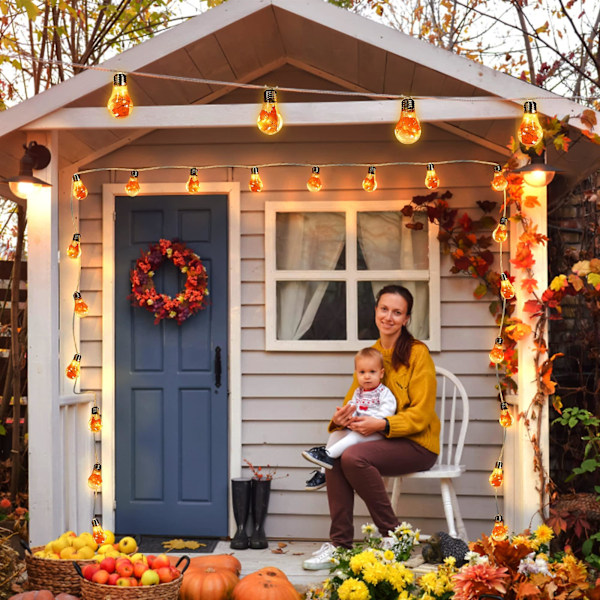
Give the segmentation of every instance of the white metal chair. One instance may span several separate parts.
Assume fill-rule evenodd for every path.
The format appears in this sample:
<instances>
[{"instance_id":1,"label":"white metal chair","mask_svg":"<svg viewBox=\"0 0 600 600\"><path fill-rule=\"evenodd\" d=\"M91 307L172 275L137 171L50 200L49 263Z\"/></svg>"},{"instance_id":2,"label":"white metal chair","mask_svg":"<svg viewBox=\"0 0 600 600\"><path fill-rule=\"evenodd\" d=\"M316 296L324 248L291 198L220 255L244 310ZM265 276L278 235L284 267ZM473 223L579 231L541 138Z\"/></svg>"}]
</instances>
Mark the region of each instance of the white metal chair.
<instances>
[{"instance_id":1,"label":"white metal chair","mask_svg":"<svg viewBox=\"0 0 600 600\"><path fill-rule=\"evenodd\" d=\"M392 496L391 500L395 513L399 514L399 505L401 490L401 482L402 478L425 479L440 479L442 501L449 534L467 541L467 534L458 504L456 493L452 481L466 471L466 466L460 463L468 426L469 416L469 405L468 396L462 383L453 373L441 367L436 367L436 373L438 377L438 414L441 423L440 442L440 454L435 464L430 470L408 474L393 478ZM462 406L462 410L457 406L459 402Z\"/></svg>"}]
</instances>

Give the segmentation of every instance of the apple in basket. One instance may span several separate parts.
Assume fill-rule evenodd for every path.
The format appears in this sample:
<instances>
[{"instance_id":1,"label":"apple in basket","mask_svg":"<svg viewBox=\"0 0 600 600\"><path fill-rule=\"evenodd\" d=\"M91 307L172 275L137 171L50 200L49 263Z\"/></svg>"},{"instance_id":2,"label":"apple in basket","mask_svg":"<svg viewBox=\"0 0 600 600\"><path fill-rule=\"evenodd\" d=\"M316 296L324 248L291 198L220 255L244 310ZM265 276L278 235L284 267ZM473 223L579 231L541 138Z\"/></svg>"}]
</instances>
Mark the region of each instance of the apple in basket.
<instances>
[{"instance_id":1,"label":"apple in basket","mask_svg":"<svg viewBox=\"0 0 600 600\"><path fill-rule=\"evenodd\" d=\"M116 559L113 557L106 557L101 561L99 566L101 570L104 570L110 574L115 572L116 566Z\"/></svg>"},{"instance_id":2,"label":"apple in basket","mask_svg":"<svg viewBox=\"0 0 600 600\"><path fill-rule=\"evenodd\" d=\"M115 569L121 576L121 577L128 578L132 576L134 571L133 563L129 559L124 557L125 558L120 558L116 560L116 564Z\"/></svg>"},{"instance_id":3,"label":"apple in basket","mask_svg":"<svg viewBox=\"0 0 600 600\"><path fill-rule=\"evenodd\" d=\"M152 564L151 568L155 570L157 570L163 567L167 567L170 566L170 562L168 556L164 553L157 556L156 556Z\"/></svg>"},{"instance_id":4,"label":"apple in basket","mask_svg":"<svg viewBox=\"0 0 600 600\"><path fill-rule=\"evenodd\" d=\"M106 584L108 580L110 574L105 570L101 569L95 572L92 578L92 582L98 583L101 584Z\"/></svg>"},{"instance_id":5,"label":"apple in basket","mask_svg":"<svg viewBox=\"0 0 600 600\"><path fill-rule=\"evenodd\" d=\"M149 569L148 565L143 562L139 561L133 563L133 574L137 579L141 579L142 576L145 571Z\"/></svg>"},{"instance_id":6,"label":"apple in basket","mask_svg":"<svg viewBox=\"0 0 600 600\"><path fill-rule=\"evenodd\" d=\"M171 571L171 567L169 566L167 567L162 567L156 570L159 576L159 578L161 583L168 583L174 580L173 575Z\"/></svg>"},{"instance_id":7,"label":"apple in basket","mask_svg":"<svg viewBox=\"0 0 600 600\"><path fill-rule=\"evenodd\" d=\"M142 586L149 585L156 585L160 583L160 578L157 572L153 569L149 569L144 572L140 581Z\"/></svg>"},{"instance_id":8,"label":"apple in basket","mask_svg":"<svg viewBox=\"0 0 600 600\"><path fill-rule=\"evenodd\" d=\"M90 564L85 566L82 571L84 578L90 581L91 581L94 574L96 572L101 569L100 564L96 563L92 564Z\"/></svg>"},{"instance_id":9,"label":"apple in basket","mask_svg":"<svg viewBox=\"0 0 600 600\"><path fill-rule=\"evenodd\" d=\"M109 575L107 583L109 585L116 585L117 582L120 577L119 573L115 572Z\"/></svg>"},{"instance_id":10,"label":"apple in basket","mask_svg":"<svg viewBox=\"0 0 600 600\"><path fill-rule=\"evenodd\" d=\"M117 586L130 587L131 585L130 578L128 577L119 577L119 580L118 578L116 584Z\"/></svg>"}]
</instances>

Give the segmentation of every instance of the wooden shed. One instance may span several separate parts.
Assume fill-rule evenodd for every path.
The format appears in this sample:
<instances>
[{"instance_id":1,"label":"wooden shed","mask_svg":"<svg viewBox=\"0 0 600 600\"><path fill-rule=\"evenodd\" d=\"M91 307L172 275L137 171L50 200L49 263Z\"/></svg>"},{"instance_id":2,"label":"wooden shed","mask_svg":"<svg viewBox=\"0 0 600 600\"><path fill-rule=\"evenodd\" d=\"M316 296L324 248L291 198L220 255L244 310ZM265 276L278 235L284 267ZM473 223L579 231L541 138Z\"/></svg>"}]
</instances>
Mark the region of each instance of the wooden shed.
<instances>
[{"instance_id":1,"label":"wooden shed","mask_svg":"<svg viewBox=\"0 0 600 600\"><path fill-rule=\"evenodd\" d=\"M487 356L496 331L486 303L473 298L473 280L450 274L448 258L440 254L433 227L417 233L402 227L400 208L423 190L424 163L433 162L454 207L474 216L477 200L503 200L489 185L493 167L477 163L440 164L454 159L504 164L526 99L535 98L543 114L571 115L571 126L581 127L578 104L318 0L232 0L0 114L0 176L16 174L23 144L32 140L51 149L50 167L36 174L53 185L28 197L30 513L32 542L41 544L66 529L87 530L93 515L121 533L226 536L234 529L228 502L229 479L249 472L244 462L276 468L267 524L269 538L327 539L329 523L326 494L303 490L310 468L299 452L326 440L326 422L349 386L354 352L372 341L367 296L386 280L411 284L419 301L412 328L428 344L436 364L458 375L470 395L471 419L464 455L467 471L456 484L470 539L489 531L497 508L487 479L501 443L494 375ZM129 273L139 255L161 239L180 239L201 256L209 274L210 305L183 323L153 322L153 314L131 304ZM504 513L512 530L528 526L536 508L529 443L516 427L509 437ZM410 481L405 484L401 517L429 533L445 527L437 482ZM572 185L598 167L598 148L583 141L574 144L566 159L550 155ZM415 97L424 132L416 145L401 145L393 136L401 102L385 95ZM277 87L284 126L277 135L265 136L255 126L263 92L241 84ZM114 71L126 72L135 107L127 119L114 120L106 109ZM532 398L532 367L526 342L521 342L518 409ZM414 161L417 165L378 167L378 189L369 195L360 187L368 165ZM179 284L173 268L165 262L156 283L173 295ZM94 438L86 428L92 403L101 407L104 428ZM95 461L102 464L103 486L95 497L86 481ZM90 306L88 317L74 320L72 295L77 288ZM306 190L311 165L320 165L324 188L317 194ZM64 371L75 353L81 354L81 376L74 388ZM545 232L546 189L536 188L540 205L532 214ZM140 194L132 198L123 191L131 170L139 170ZM72 200L71 183L77 173L90 193L84 201ZM249 192L250 167L261 164L262 193ZM81 234L81 258L73 261L65 255L74 233ZM185 186L191 167L197 167L201 193L189 195ZM545 289L547 260L542 247L537 256L538 282ZM361 503L356 510L356 527L369 519ZM303 262L302 256L317 247L322 256Z\"/></svg>"}]
</instances>

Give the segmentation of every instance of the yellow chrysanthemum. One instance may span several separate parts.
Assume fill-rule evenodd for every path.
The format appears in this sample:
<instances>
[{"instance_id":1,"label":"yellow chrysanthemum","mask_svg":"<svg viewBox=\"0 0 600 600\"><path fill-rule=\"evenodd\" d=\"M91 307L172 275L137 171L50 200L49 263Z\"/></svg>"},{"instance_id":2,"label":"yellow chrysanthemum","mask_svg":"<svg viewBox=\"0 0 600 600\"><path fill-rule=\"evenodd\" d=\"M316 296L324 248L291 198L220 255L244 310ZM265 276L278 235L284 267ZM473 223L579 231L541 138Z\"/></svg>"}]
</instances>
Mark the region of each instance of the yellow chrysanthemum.
<instances>
[{"instance_id":1,"label":"yellow chrysanthemum","mask_svg":"<svg viewBox=\"0 0 600 600\"><path fill-rule=\"evenodd\" d=\"M338 589L338 595L340 600L369 600L369 591L365 583L354 578L349 578L342 583Z\"/></svg>"},{"instance_id":2,"label":"yellow chrysanthemum","mask_svg":"<svg viewBox=\"0 0 600 600\"><path fill-rule=\"evenodd\" d=\"M547 544L553 539L554 533L552 529L547 525L541 524L534 532L535 537L540 543Z\"/></svg>"},{"instance_id":3,"label":"yellow chrysanthemum","mask_svg":"<svg viewBox=\"0 0 600 600\"><path fill-rule=\"evenodd\" d=\"M366 566L371 565L377 563L377 559L374 554L372 550L368 550L358 554L354 556L350 559L350 567L353 572L357 574L361 572Z\"/></svg>"},{"instance_id":4,"label":"yellow chrysanthemum","mask_svg":"<svg viewBox=\"0 0 600 600\"><path fill-rule=\"evenodd\" d=\"M395 556L394 552L393 551L388 549L384 553L384 559L389 560L387 561L394 560Z\"/></svg>"},{"instance_id":5,"label":"yellow chrysanthemum","mask_svg":"<svg viewBox=\"0 0 600 600\"><path fill-rule=\"evenodd\" d=\"M387 574L386 578L397 591L401 591L410 583L414 580L414 574L401 563L393 563L388 565L387 566Z\"/></svg>"},{"instance_id":6,"label":"yellow chrysanthemum","mask_svg":"<svg viewBox=\"0 0 600 600\"><path fill-rule=\"evenodd\" d=\"M365 566L362 575L364 581L373 585L376 585L385 579L387 573L386 566L380 562L376 562L376 563Z\"/></svg>"},{"instance_id":7,"label":"yellow chrysanthemum","mask_svg":"<svg viewBox=\"0 0 600 600\"><path fill-rule=\"evenodd\" d=\"M532 544L532 540L523 535L517 535L512 538L512 542L511 543L516 546L522 545L531 548Z\"/></svg>"},{"instance_id":8,"label":"yellow chrysanthemum","mask_svg":"<svg viewBox=\"0 0 600 600\"><path fill-rule=\"evenodd\" d=\"M453 556L448 556L450 557L446 557L443 562L444 562L445 565L450 567L454 567L456 562L456 558Z\"/></svg>"},{"instance_id":9,"label":"yellow chrysanthemum","mask_svg":"<svg viewBox=\"0 0 600 600\"><path fill-rule=\"evenodd\" d=\"M323 583L322 586L324 590L328 590L331 589L331 579L327 578Z\"/></svg>"}]
</instances>

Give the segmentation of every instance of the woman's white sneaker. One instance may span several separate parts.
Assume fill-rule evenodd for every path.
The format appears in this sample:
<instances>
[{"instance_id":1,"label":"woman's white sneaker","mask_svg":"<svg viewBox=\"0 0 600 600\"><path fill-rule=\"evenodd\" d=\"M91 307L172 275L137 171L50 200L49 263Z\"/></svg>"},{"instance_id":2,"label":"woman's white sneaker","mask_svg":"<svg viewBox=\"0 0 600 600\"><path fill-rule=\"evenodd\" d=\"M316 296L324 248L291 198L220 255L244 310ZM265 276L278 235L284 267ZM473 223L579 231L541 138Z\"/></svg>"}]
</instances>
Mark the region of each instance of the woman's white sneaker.
<instances>
[{"instance_id":1,"label":"woman's white sneaker","mask_svg":"<svg viewBox=\"0 0 600 600\"><path fill-rule=\"evenodd\" d=\"M332 558L336 548L331 543L327 542L322 545L320 549L313 553L313 557L304 561L302 566L306 570L316 570L329 569L332 565Z\"/></svg>"}]
</instances>

